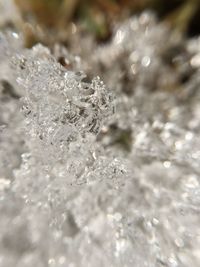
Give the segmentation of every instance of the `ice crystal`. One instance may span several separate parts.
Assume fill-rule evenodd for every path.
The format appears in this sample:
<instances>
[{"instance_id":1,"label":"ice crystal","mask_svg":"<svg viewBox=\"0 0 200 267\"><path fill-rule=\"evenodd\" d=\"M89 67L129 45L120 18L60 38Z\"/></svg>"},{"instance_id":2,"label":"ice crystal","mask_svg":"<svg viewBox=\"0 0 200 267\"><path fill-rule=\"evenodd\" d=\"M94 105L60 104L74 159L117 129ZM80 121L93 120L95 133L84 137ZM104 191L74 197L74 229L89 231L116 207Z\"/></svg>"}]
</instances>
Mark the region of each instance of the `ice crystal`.
<instances>
[{"instance_id":1,"label":"ice crystal","mask_svg":"<svg viewBox=\"0 0 200 267\"><path fill-rule=\"evenodd\" d=\"M9 33L0 38L0 161L0 267L19 267L62 267L66 266L111 267L121 266L152 267L199 266L200 259L199 218L200 190L199 185L200 147L199 133L200 129L199 120L199 39L187 41L173 35L165 25L157 24L153 15L148 12L125 22L117 28L111 42L103 47L89 46L93 54L85 56L83 50L78 57L61 48L55 48L53 56L49 50L40 44L29 50L23 48L18 35ZM95 73L103 77L109 86L105 85L99 77L89 79ZM57 61L61 55L68 64L63 66ZM81 67L89 76L80 71ZM91 40L84 40L91 44Z\"/></svg>"}]
</instances>

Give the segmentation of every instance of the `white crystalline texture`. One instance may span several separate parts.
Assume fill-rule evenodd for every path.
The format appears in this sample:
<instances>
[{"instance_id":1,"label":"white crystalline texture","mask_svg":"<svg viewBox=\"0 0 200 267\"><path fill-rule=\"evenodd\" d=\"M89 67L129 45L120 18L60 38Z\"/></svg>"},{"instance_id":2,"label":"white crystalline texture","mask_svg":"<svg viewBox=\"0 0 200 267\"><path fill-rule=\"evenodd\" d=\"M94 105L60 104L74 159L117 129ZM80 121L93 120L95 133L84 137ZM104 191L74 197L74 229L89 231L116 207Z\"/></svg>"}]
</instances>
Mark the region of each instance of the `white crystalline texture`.
<instances>
[{"instance_id":1,"label":"white crystalline texture","mask_svg":"<svg viewBox=\"0 0 200 267\"><path fill-rule=\"evenodd\" d=\"M0 36L0 212L0 267L67 267L163 267L198 267L200 263L200 233L199 229L200 203L200 155L199 62L199 39L189 40L174 39L169 30L162 25L156 24L154 16L148 12L138 17L134 17L117 28L111 43L103 47L92 46L90 55L80 55L83 59L83 69L91 75L97 72L104 78L109 87L104 84L99 77L89 80L83 72L77 71L76 66L70 71L61 66L47 48L38 45L29 50L23 48L20 36L12 33ZM71 54L68 60L74 60Z\"/></svg>"},{"instance_id":2,"label":"white crystalline texture","mask_svg":"<svg viewBox=\"0 0 200 267\"><path fill-rule=\"evenodd\" d=\"M112 115L113 111L111 96L107 91L102 81L98 77L93 79L90 84L82 81L85 76L83 73L79 72L76 73L64 70L60 64L55 61L48 50L40 46L33 48L32 52L26 52L25 55L18 55L13 60L14 64L18 70L19 76L17 80L21 87L26 88L26 93L22 100L23 103L22 110L26 119L26 125L29 136L31 133L30 146L33 146L33 151L38 146L39 150L47 151L44 153L40 153L40 157L50 165L55 161L62 161L69 157L68 152L70 143L78 140L82 143L81 139L88 133L97 134L108 117ZM27 59L26 53L29 54ZM48 158L46 156L47 152Z\"/></svg>"}]
</instances>

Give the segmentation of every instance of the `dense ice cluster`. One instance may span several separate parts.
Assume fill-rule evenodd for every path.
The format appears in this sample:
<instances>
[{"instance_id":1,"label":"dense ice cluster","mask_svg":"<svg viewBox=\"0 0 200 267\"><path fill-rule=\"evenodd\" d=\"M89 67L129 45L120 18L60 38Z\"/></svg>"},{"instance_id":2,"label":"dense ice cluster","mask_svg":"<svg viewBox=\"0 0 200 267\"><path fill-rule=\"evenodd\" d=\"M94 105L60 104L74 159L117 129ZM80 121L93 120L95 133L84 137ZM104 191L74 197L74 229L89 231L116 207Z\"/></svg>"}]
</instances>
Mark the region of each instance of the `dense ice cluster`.
<instances>
[{"instance_id":1,"label":"dense ice cluster","mask_svg":"<svg viewBox=\"0 0 200 267\"><path fill-rule=\"evenodd\" d=\"M200 43L199 38L187 41L173 35L165 25L157 24L153 14L146 13L131 19L118 26L110 43L100 47L86 38L83 42L86 48L79 49L79 56L74 56L61 47L60 52L68 63L64 66L57 62L57 56L41 45L36 46L29 50L23 47L20 35L11 32L0 36L0 215L0 267L121 267L186 267L190 266L198 267L200 263L200 232L199 227L200 205L200 124L199 91ZM72 51L78 51L75 44ZM97 74L101 77L89 78Z\"/></svg>"}]
</instances>

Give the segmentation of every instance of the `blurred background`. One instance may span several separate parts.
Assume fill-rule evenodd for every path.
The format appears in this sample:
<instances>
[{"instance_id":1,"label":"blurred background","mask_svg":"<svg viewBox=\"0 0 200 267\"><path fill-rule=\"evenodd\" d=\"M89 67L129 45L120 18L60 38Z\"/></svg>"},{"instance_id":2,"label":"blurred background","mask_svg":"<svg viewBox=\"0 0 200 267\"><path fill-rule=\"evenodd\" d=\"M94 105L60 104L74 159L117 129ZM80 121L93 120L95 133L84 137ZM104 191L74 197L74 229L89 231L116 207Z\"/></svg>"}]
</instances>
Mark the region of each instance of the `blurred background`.
<instances>
[{"instance_id":1,"label":"blurred background","mask_svg":"<svg viewBox=\"0 0 200 267\"><path fill-rule=\"evenodd\" d=\"M200 0L122 0L0 0L0 16L1 14L0 24L1 28L8 27L23 30L25 37L26 46L30 47L36 43L40 42L50 46L57 42L61 42L67 46L68 40L73 33L78 30L84 33L89 33L93 35L98 42L107 42L112 35L112 26L117 21L121 21L134 14L138 14L145 10L152 10L156 14L160 21L167 23L173 30L181 32L182 35L193 36L200 34ZM18 16L16 13L15 7L18 9Z\"/></svg>"}]
</instances>

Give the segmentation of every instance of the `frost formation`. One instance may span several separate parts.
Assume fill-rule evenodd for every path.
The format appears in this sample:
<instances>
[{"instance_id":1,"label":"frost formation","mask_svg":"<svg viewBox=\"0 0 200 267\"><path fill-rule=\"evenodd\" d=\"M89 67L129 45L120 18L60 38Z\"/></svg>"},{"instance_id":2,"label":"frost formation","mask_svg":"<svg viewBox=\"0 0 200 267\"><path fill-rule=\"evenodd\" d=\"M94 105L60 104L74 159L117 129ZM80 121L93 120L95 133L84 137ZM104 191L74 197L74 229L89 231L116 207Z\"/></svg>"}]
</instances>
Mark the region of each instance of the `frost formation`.
<instances>
[{"instance_id":1,"label":"frost formation","mask_svg":"<svg viewBox=\"0 0 200 267\"><path fill-rule=\"evenodd\" d=\"M199 39L186 41L173 37L168 29L163 25L157 25L153 14L145 13L139 17L135 17L118 27L112 41L103 47L97 47L88 40L90 55L81 50L79 66L71 55L72 69L67 69L60 65L48 49L40 44L29 50L23 48L20 36L15 33L0 36L0 215L0 267L47 267L122 267L178 267L199 266L200 258L200 242L199 219L200 190L199 186L200 146L199 74L200 60ZM84 72L91 76L96 73L101 76L108 86L104 85L99 77L88 80ZM176 88L172 93L168 88Z\"/></svg>"}]
</instances>

